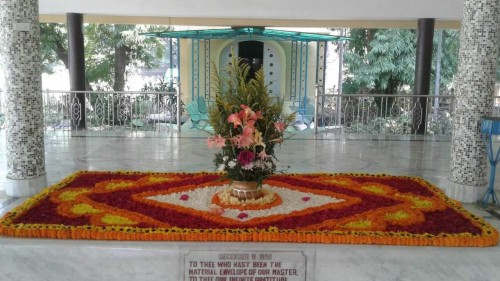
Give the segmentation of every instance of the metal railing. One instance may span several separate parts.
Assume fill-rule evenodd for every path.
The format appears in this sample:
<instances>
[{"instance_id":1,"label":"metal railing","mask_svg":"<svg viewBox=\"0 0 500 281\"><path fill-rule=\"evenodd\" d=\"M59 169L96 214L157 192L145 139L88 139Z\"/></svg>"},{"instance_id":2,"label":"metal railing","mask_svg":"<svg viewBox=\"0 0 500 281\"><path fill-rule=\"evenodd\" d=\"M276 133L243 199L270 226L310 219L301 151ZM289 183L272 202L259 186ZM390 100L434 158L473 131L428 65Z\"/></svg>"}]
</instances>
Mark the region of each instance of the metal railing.
<instances>
[{"instance_id":1,"label":"metal railing","mask_svg":"<svg viewBox=\"0 0 500 281\"><path fill-rule=\"evenodd\" d=\"M89 132L97 132L101 135L123 132L152 132L157 133L175 128L180 133L181 125L185 120L182 115L184 109L179 95L175 92L110 92L88 91L43 91L44 111L44 122L46 132L55 131L69 131L73 129L85 130Z\"/></svg>"},{"instance_id":2,"label":"metal railing","mask_svg":"<svg viewBox=\"0 0 500 281\"><path fill-rule=\"evenodd\" d=\"M383 135L407 135L421 133L428 135L451 135L453 127L453 118L456 100L454 95L427 96L423 95L324 94L314 96L314 100L307 105L297 104L298 113L297 122L304 124L302 128L314 128L314 132L336 132L352 134ZM100 136L134 132L146 132L156 134L163 132L181 131L181 125L189 118L184 116L184 107L177 92L83 92L61 91L43 91L44 103L44 121L46 132L67 131L83 126L86 131ZM496 96L493 106L493 116L500 116L500 96ZM85 96L85 106L81 102ZM309 103L306 99L302 103ZM85 120L80 119L85 115Z\"/></svg>"},{"instance_id":3,"label":"metal railing","mask_svg":"<svg viewBox=\"0 0 500 281\"><path fill-rule=\"evenodd\" d=\"M362 94L323 94L315 96L316 109L314 115L316 121L314 128L316 134L320 130L341 129L343 133L366 134L403 135L421 133L433 135L451 135L454 110L455 96L451 95L432 96L420 95L384 95Z\"/></svg>"}]
</instances>

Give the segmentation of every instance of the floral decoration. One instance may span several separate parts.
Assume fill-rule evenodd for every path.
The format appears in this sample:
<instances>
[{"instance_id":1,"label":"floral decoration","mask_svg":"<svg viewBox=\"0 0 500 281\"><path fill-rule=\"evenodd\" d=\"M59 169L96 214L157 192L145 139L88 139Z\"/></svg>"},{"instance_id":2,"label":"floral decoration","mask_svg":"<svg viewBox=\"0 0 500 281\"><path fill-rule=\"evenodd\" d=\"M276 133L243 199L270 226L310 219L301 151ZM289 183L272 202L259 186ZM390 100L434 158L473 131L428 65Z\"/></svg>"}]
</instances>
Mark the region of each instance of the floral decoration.
<instances>
[{"instance_id":1,"label":"floral decoration","mask_svg":"<svg viewBox=\"0 0 500 281\"><path fill-rule=\"evenodd\" d=\"M365 244L426 246L492 246L497 244L499 236L497 230L484 220L469 213L457 202L449 198L438 188L420 178L361 174L304 174L272 175L263 182L265 189L277 195L274 200L253 204L233 206L225 204L217 195L229 185L229 180L220 180L220 173L152 173L130 172L93 172L78 172L26 201L22 205L7 213L0 221L0 234L7 236L64 239L141 240L168 241L234 241Z\"/></svg>"},{"instance_id":2,"label":"floral decoration","mask_svg":"<svg viewBox=\"0 0 500 281\"><path fill-rule=\"evenodd\" d=\"M214 163L217 168L226 172L229 179L240 181L255 181L260 182L274 173L278 166L274 148L276 144L281 144L285 139L284 135L287 127L294 119L294 115L287 116L283 114L283 101L276 98L271 97L265 83L264 74L262 70L257 71L254 79L248 79L249 66L234 58L232 62L225 71L225 75L218 76L215 71L212 79L215 81L213 89L215 93L215 103L210 109L210 123L214 129L214 135L206 140L208 147L221 149L222 151L215 154Z\"/></svg>"}]
</instances>

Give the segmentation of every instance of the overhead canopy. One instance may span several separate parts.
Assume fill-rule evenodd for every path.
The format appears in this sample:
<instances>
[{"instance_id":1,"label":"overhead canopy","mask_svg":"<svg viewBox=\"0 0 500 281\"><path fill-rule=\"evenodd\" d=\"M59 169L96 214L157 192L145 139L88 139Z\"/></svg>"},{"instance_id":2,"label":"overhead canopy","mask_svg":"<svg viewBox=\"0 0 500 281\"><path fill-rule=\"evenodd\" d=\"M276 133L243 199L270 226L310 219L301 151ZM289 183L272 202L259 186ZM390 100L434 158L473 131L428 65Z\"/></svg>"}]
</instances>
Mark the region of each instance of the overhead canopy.
<instances>
[{"instance_id":1,"label":"overhead canopy","mask_svg":"<svg viewBox=\"0 0 500 281\"><path fill-rule=\"evenodd\" d=\"M232 27L234 28L218 29L192 30L182 31L170 31L147 33L141 34L143 35L152 37L171 38L205 39L232 39L255 40L266 40L289 41L301 41L305 42L320 41L334 41L349 40L350 38L342 36L312 33L289 31L270 29L266 29L262 27Z\"/></svg>"}]
</instances>

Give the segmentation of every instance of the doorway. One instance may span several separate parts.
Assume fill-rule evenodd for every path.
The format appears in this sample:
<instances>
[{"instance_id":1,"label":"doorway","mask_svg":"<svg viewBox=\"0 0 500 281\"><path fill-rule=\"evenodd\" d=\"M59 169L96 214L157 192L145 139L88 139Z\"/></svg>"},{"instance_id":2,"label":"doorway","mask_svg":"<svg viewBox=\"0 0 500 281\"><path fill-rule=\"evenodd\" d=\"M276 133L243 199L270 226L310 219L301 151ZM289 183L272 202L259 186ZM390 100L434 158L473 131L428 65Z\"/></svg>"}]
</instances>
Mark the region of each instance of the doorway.
<instances>
[{"instance_id":1,"label":"doorway","mask_svg":"<svg viewBox=\"0 0 500 281\"><path fill-rule=\"evenodd\" d=\"M250 69L247 77L247 81L255 77L255 73L261 68L263 64L264 52L264 43L260 41L242 41L238 43L239 57L242 63L247 63L250 67Z\"/></svg>"}]
</instances>

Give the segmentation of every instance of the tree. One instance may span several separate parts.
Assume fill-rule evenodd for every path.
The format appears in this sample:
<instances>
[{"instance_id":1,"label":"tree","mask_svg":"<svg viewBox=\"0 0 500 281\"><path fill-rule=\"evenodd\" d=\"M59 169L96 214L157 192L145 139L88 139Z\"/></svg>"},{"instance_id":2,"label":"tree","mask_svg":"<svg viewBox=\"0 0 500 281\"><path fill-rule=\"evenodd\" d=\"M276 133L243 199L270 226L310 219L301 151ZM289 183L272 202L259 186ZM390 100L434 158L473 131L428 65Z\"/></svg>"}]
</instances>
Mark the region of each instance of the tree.
<instances>
[{"instance_id":1,"label":"tree","mask_svg":"<svg viewBox=\"0 0 500 281\"><path fill-rule=\"evenodd\" d=\"M366 92L382 94L395 94L400 87L413 83L414 76L416 49L416 31L399 29L371 30L353 29L350 36L354 39L348 43L344 55L344 62L347 67L346 76L346 80L343 86L345 92L349 93Z\"/></svg>"},{"instance_id":2,"label":"tree","mask_svg":"<svg viewBox=\"0 0 500 281\"><path fill-rule=\"evenodd\" d=\"M401 29L351 29L349 36L353 39L348 42L344 52L344 63L346 68L345 79L343 86L346 93L360 93L395 94L405 86L413 88L415 69L416 48L417 34L415 30ZM459 32L455 30L445 30L443 34L443 50L441 64L441 85L450 85L457 71L458 57ZM434 51L437 51L437 37L436 42Z\"/></svg>"},{"instance_id":3,"label":"tree","mask_svg":"<svg viewBox=\"0 0 500 281\"><path fill-rule=\"evenodd\" d=\"M448 87L453 85L454 79L457 73L458 69L458 64L459 60L458 56L460 39L460 34L459 30L451 30L442 30L442 44L441 65L439 81L441 87ZM436 57L438 46L438 34L435 34L434 41L434 45L433 56ZM434 85L436 76L436 65L433 61L432 68L432 80L431 85Z\"/></svg>"},{"instance_id":4,"label":"tree","mask_svg":"<svg viewBox=\"0 0 500 281\"><path fill-rule=\"evenodd\" d=\"M128 25L94 24L84 24L86 77L88 90L97 87L101 89L112 89L116 91L124 91L126 82L127 68L134 67L143 67L152 68L159 64L164 52L164 46L162 41L156 38L142 36L138 33L164 30L168 28L160 26ZM61 61L68 69L67 52L68 47L67 38L67 31L64 24L41 24L43 67L44 72L50 73L54 65Z\"/></svg>"},{"instance_id":5,"label":"tree","mask_svg":"<svg viewBox=\"0 0 500 281\"><path fill-rule=\"evenodd\" d=\"M161 40L156 38L140 36L139 33L156 31L165 29L166 28L128 25L89 24L85 29L86 42L86 58L87 70L86 74L88 77L89 81L94 81L107 88L111 87L114 91L123 91L125 86L127 67L145 67L150 68L157 66L165 50Z\"/></svg>"},{"instance_id":6,"label":"tree","mask_svg":"<svg viewBox=\"0 0 500 281\"><path fill-rule=\"evenodd\" d=\"M65 25L52 23L40 23L41 35L41 44L42 66L42 72L52 74L54 66L59 64L62 62L67 69L68 67L68 52L67 31Z\"/></svg>"}]
</instances>

